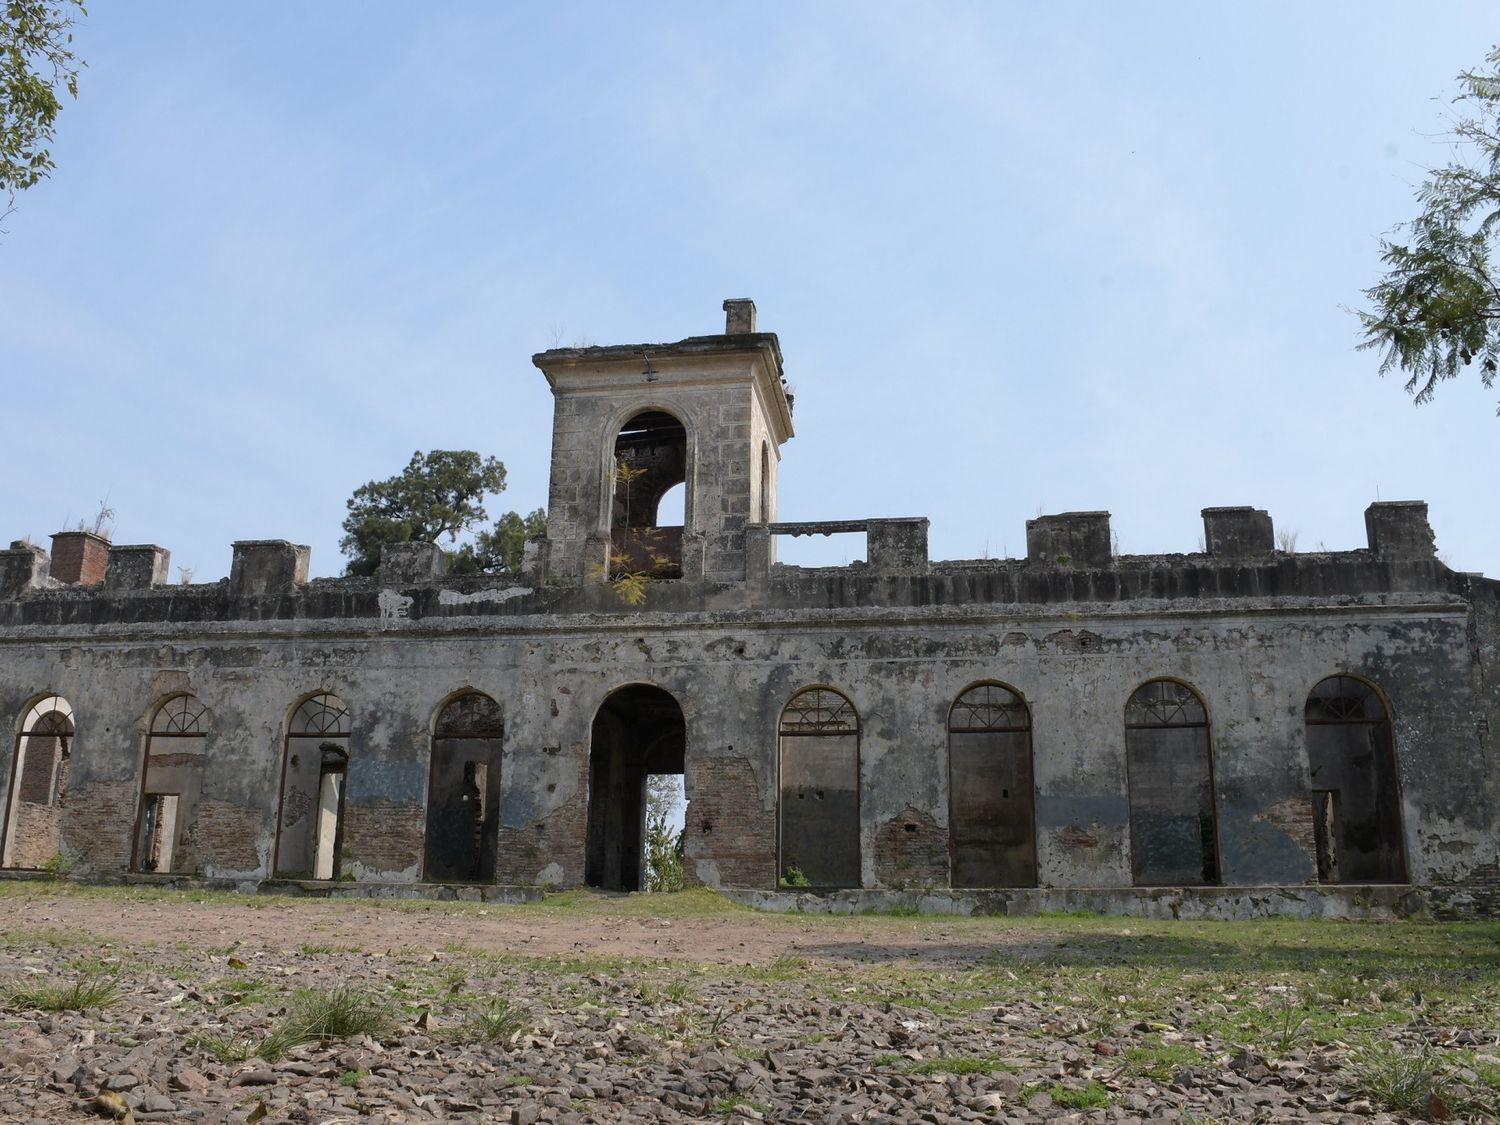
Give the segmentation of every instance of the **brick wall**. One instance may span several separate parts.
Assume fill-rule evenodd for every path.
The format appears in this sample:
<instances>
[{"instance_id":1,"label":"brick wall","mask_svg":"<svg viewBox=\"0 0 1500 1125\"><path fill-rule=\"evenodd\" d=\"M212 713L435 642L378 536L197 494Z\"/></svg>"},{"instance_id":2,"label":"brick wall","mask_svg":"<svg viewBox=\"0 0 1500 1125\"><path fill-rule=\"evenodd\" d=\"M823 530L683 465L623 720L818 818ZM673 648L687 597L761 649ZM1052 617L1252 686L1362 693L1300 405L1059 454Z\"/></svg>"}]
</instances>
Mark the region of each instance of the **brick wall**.
<instances>
[{"instance_id":1,"label":"brick wall","mask_svg":"<svg viewBox=\"0 0 1500 1125\"><path fill-rule=\"evenodd\" d=\"M774 814L764 809L760 790L749 761L742 757L696 758L689 763L686 790L689 800L685 820L684 877L689 884L699 883L694 860L705 859L715 862L721 884L728 886L770 888L776 884L775 854L776 842Z\"/></svg>"},{"instance_id":2,"label":"brick wall","mask_svg":"<svg viewBox=\"0 0 1500 1125\"><path fill-rule=\"evenodd\" d=\"M257 871L263 865L257 847L265 816L263 810L216 799L203 799L198 803L193 832L199 868L248 873Z\"/></svg>"},{"instance_id":3,"label":"brick wall","mask_svg":"<svg viewBox=\"0 0 1500 1125\"><path fill-rule=\"evenodd\" d=\"M95 869L121 871L129 868L139 793L139 777L132 777L120 781L98 782L67 793L63 811L63 836L83 866Z\"/></svg>"},{"instance_id":4,"label":"brick wall","mask_svg":"<svg viewBox=\"0 0 1500 1125\"><path fill-rule=\"evenodd\" d=\"M412 869L420 873L424 850L426 811L422 802L400 802L378 799L346 803L344 813L341 874L352 873L352 864L357 863L378 874L396 874Z\"/></svg>"},{"instance_id":5,"label":"brick wall","mask_svg":"<svg viewBox=\"0 0 1500 1125\"><path fill-rule=\"evenodd\" d=\"M58 759L63 748L59 736L32 736L24 737L23 762L19 800L37 805L49 805L53 803L54 781L58 765ZM64 792L63 785L58 785L58 793Z\"/></svg>"},{"instance_id":6,"label":"brick wall","mask_svg":"<svg viewBox=\"0 0 1500 1125\"><path fill-rule=\"evenodd\" d=\"M96 585L106 580L109 542L100 536L84 531L58 533L52 536L51 576L59 582L82 585Z\"/></svg>"},{"instance_id":7,"label":"brick wall","mask_svg":"<svg viewBox=\"0 0 1500 1125\"><path fill-rule=\"evenodd\" d=\"M894 888L946 887L949 883L948 846L947 832L930 816L909 805L901 814L880 824L875 837L875 872L877 881L883 886Z\"/></svg>"},{"instance_id":8,"label":"brick wall","mask_svg":"<svg viewBox=\"0 0 1500 1125\"><path fill-rule=\"evenodd\" d=\"M11 866L22 868L40 868L59 853L59 830L61 810L57 807L21 801L16 804L11 826Z\"/></svg>"},{"instance_id":9,"label":"brick wall","mask_svg":"<svg viewBox=\"0 0 1500 1125\"><path fill-rule=\"evenodd\" d=\"M574 797L543 818L520 828L501 825L499 829L495 881L500 884L535 885L542 869L556 862L562 870L561 883L566 886L582 884L584 877L584 864L587 827L587 785L581 781ZM587 769L587 759L583 757L583 768Z\"/></svg>"}]
</instances>

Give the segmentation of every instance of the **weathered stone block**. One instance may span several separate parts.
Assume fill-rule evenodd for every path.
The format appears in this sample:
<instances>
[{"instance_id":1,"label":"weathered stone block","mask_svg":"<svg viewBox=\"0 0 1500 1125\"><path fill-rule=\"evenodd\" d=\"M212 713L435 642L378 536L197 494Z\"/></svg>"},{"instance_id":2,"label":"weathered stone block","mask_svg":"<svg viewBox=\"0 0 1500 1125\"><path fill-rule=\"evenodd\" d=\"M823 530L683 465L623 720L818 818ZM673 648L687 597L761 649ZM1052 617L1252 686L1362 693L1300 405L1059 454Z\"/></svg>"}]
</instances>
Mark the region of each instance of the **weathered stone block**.
<instances>
[{"instance_id":1,"label":"weathered stone block","mask_svg":"<svg viewBox=\"0 0 1500 1125\"><path fill-rule=\"evenodd\" d=\"M902 518L898 519L870 519L867 524L867 563L874 572L924 573L930 570L928 543L929 521L925 518Z\"/></svg>"},{"instance_id":2,"label":"weathered stone block","mask_svg":"<svg viewBox=\"0 0 1500 1125\"><path fill-rule=\"evenodd\" d=\"M1366 511L1365 516L1369 548L1381 559L1412 561L1434 559L1436 552L1434 537L1428 518L1428 507L1425 501L1385 501L1371 504Z\"/></svg>"},{"instance_id":3,"label":"weathered stone block","mask_svg":"<svg viewBox=\"0 0 1500 1125\"><path fill-rule=\"evenodd\" d=\"M1217 558L1239 559L1269 554L1274 550L1274 532L1272 520L1266 511L1246 506L1205 508L1201 510L1205 531L1205 547L1208 554Z\"/></svg>"},{"instance_id":4,"label":"weathered stone block","mask_svg":"<svg viewBox=\"0 0 1500 1125\"><path fill-rule=\"evenodd\" d=\"M170 553L167 549L153 545L129 545L109 547L105 581L106 588L113 590L146 589L168 583Z\"/></svg>"},{"instance_id":5,"label":"weathered stone block","mask_svg":"<svg viewBox=\"0 0 1500 1125\"><path fill-rule=\"evenodd\" d=\"M768 525L763 523L748 524L745 529L746 543L746 579L750 581L763 580L768 576L772 559L772 539Z\"/></svg>"},{"instance_id":6,"label":"weathered stone block","mask_svg":"<svg viewBox=\"0 0 1500 1125\"><path fill-rule=\"evenodd\" d=\"M442 550L437 544L422 542L407 542L386 545L382 548L378 576L381 582L396 585L423 584L441 576L445 570L445 558Z\"/></svg>"},{"instance_id":7,"label":"weathered stone block","mask_svg":"<svg viewBox=\"0 0 1500 1125\"><path fill-rule=\"evenodd\" d=\"M39 587L45 584L50 568L50 560L48 554L38 546L19 540L13 542L8 550L0 551L0 598L12 599L18 597L24 590Z\"/></svg>"},{"instance_id":8,"label":"weathered stone block","mask_svg":"<svg viewBox=\"0 0 1500 1125\"><path fill-rule=\"evenodd\" d=\"M752 299L726 299L722 306L726 314L726 335L752 334L756 332L756 306Z\"/></svg>"},{"instance_id":9,"label":"weathered stone block","mask_svg":"<svg viewBox=\"0 0 1500 1125\"><path fill-rule=\"evenodd\" d=\"M277 595L308 581L310 547L283 540L234 541L229 587L232 594L239 597L259 597Z\"/></svg>"},{"instance_id":10,"label":"weathered stone block","mask_svg":"<svg viewBox=\"0 0 1500 1125\"><path fill-rule=\"evenodd\" d=\"M1109 513L1104 511L1065 513L1043 516L1027 521L1027 562L1035 566L1067 566L1097 568L1109 566L1112 560L1112 545Z\"/></svg>"}]
</instances>

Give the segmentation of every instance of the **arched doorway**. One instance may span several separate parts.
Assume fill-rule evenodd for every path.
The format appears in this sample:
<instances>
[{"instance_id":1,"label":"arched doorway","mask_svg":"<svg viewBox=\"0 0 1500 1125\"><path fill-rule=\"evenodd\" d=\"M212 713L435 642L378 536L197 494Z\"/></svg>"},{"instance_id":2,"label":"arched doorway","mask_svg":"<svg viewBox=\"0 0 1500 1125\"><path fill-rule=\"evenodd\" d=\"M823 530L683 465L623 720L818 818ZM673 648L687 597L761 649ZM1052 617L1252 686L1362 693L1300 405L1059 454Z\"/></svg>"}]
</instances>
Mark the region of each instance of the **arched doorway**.
<instances>
[{"instance_id":1,"label":"arched doorway","mask_svg":"<svg viewBox=\"0 0 1500 1125\"><path fill-rule=\"evenodd\" d=\"M1384 700L1371 684L1352 676L1335 674L1316 684L1304 705L1319 882L1328 883L1404 883L1407 879L1398 779L1390 720Z\"/></svg>"},{"instance_id":2,"label":"arched doorway","mask_svg":"<svg viewBox=\"0 0 1500 1125\"><path fill-rule=\"evenodd\" d=\"M1220 881L1209 721L1203 701L1191 687L1176 680L1158 679L1143 684L1131 695L1125 710L1126 761L1133 882L1137 885L1205 885Z\"/></svg>"},{"instance_id":3,"label":"arched doorway","mask_svg":"<svg viewBox=\"0 0 1500 1125\"><path fill-rule=\"evenodd\" d=\"M195 696L183 693L164 702L152 715L142 779L142 789L135 830L132 869L139 872L192 872L196 866L193 828L201 787L208 720L207 710Z\"/></svg>"},{"instance_id":4,"label":"arched doorway","mask_svg":"<svg viewBox=\"0 0 1500 1125\"><path fill-rule=\"evenodd\" d=\"M955 887L1016 887L1037 885L1033 768L1030 715L1024 700L1013 690L999 683L983 683L966 690L953 704L948 719L951 884Z\"/></svg>"},{"instance_id":5,"label":"arched doorway","mask_svg":"<svg viewBox=\"0 0 1500 1125\"><path fill-rule=\"evenodd\" d=\"M828 688L808 688L797 693L784 708L779 727L780 814L779 871L782 882L818 888L859 887L861 882L859 787L859 718L852 703L841 694Z\"/></svg>"},{"instance_id":6,"label":"arched doorway","mask_svg":"<svg viewBox=\"0 0 1500 1125\"><path fill-rule=\"evenodd\" d=\"M472 690L450 700L440 711L434 731L429 778L424 874L427 881L493 882L495 877L501 757L504 728L500 705L488 695Z\"/></svg>"},{"instance_id":7,"label":"arched doorway","mask_svg":"<svg viewBox=\"0 0 1500 1125\"><path fill-rule=\"evenodd\" d=\"M334 879L340 876L344 805L350 743L350 714L340 697L321 692L304 700L292 714L286 741L274 872L279 876L293 878Z\"/></svg>"},{"instance_id":8,"label":"arched doorway","mask_svg":"<svg viewBox=\"0 0 1500 1125\"><path fill-rule=\"evenodd\" d=\"M39 868L59 854L61 810L66 797L69 763L74 739L75 725L72 707L59 695L46 695L31 706L23 717L13 753L0 862L0 867Z\"/></svg>"},{"instance_id":9,"label":"arched doorway","mask_svg":"<svg viewBox=\"0 0 1500 1125\"><path fill-rule=\"evenodd\" d=\"M644 889L646 873L644 852L647 778L685 772L685 720L680 706L671 694L655 686L637 684L615 690L601 704L592 724L591 738L585 880L589 886L611 890L638 891Z\"/></svg>"}]
</instances>

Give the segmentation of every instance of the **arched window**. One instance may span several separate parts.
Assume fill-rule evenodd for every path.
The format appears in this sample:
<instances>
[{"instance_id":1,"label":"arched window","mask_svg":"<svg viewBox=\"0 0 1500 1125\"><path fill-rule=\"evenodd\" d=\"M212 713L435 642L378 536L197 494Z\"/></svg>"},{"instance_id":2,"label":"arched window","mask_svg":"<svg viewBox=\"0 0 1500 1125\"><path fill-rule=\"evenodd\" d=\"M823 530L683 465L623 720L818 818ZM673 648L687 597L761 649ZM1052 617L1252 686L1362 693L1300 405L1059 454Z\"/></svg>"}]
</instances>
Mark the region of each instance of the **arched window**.
<instances>
[{"instance_id":1,"label":"arched window","mask_svg":"<svg viewBox=\"0 0 1500 1125\"><path fill-rule=\"evenodd\" d=\"M610 574L643 573L658 579L681 577L682 525L662 526L658 518L662 498L674 487L685 483L687 471L687 433L681 421L660 409L639 412L625 423L616 439L613 452L613 492L611 512L612 546ZM690 507L690 498L684 497L684 524Z\"/></svg>"},{"instance_id":2,"label":"arched window","mask_svg":"<svg viewBox=\"0 0 1500 1125\"><path fill-rule=\"evenodd\" d=\"M433 737L429 779L424 870L427 881L494 882L495 876L501 755L504 732L503 714L497 701L482 692L468 691L451 699L438 715Z\"/></svg>"},{"instance_id":3,"label":"arched window","mask_svg":"<svg viewBox=\"0 0 1500 1125\"><path fill-rule=\"evenodd\" d=\"M948 720L951 884L955 887L1013 887L1037 885L1033 769L1030 714L1024 700L1013 690L999 683L982 683L967 690L953 703Z\"/></svg>"},{"instance_id":4,"label":"arched window","mask_svg":"<svg viewBox=\"0 0 1500 1125\"><path fill-rule=\"evenodd\" d=\"M73 709L60 695L46 695L31 706L23 717L12 756L0 865L19 868L39 868L59 853L61 809L66 799L69 765L75 728Z\"/></svg>"},{"instance_id":5,"label":"arched window","mask_svg":"<svg viewBox=\"0 0 1500 1125\"><path fill-rule=\"evenodd\" d=\"M194 827L201 786L208 721L208 711L194 695L186 694L172 697L157 708L150 723L134 837L132 869L141 872L192 872L197 868Z\"/></svg>"},{"instance_id":6,"label":"arched window","mask_svg":"<svg viewBox=\"0 0 1500 1125\"><path fill-rule=\"evenodd\" d=\"M1142 685L1131 696L1124 711L1133 881L1139 885L1183 885L1218 883L1219 871L1213 778L1208 719L1202 700L1189 686L1173 680L1157 679Z\"/></svg>"},{"instance_id":7,"label":"arched window","mask_svg":"<svg viewBox=\"0 0 1500 1125\"><path fill-rule=\"evenodd\" d=\"M826 688L811 688L798 692L785 707L779 725L780 810L780 846L779 869L784 884L826 888L859 886L861 881L859 787L859 720L853 704L840 693Z\"/></svg>"},{"instance_id":8,"label":"arched window","mask_svg":"<svg viewBox=\"0 0 1500 1125\"><path fill-rule=\"evenodd\" d=\"M330 693L318 693L298 704L289 722L285 748L275 865L277 876L296 878L333 879L340 875L345 788L350 748L350 714L342 700Z\"/></svg>"},{"instance_id":9,"label":"arched window","mask_svg":"<svg viewBox=\"0 0 1500 1125\"><path fill-rule=\"evenodd\" d=\"M1401 883L1407 880L1398 779L1390 720L1384 700L1370 684L1350 675L1334 675L1321 680L1312 690L1304 706L1319 881L1327 883Z\"/></svg>"}]
</instances>

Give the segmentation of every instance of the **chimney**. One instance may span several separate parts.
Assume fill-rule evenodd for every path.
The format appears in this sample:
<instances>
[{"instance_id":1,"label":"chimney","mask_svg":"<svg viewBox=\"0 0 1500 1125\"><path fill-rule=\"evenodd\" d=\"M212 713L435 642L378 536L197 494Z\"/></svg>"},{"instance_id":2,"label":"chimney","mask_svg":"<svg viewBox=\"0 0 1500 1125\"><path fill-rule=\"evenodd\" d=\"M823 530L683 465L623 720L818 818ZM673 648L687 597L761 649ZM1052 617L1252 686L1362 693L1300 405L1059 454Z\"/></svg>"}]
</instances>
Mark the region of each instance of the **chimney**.
<instances>
[{"instance_id":1,"label":"chimney","mask_svg":"<svg viewBox=\"0 0 1500 1125\"><path fill-rule=\"evenodd\" d=\"M79 530L60 532L52 536L51 575L58 582L71 585L95 585L103 582L106 575L110 540L91 532Z\"/></svg>"},{"instance_id":2,"label":"chimney","mask_svg":"<svg viewBox=\"0 0 1500 1125\"><path fill-rule=\"evenodd\" d=\"M753 300L743 298L733 299L724 300L722 307L726 313L726 335L743 335L756 333L756 308Z\"/></svg>"}]
</instances>

